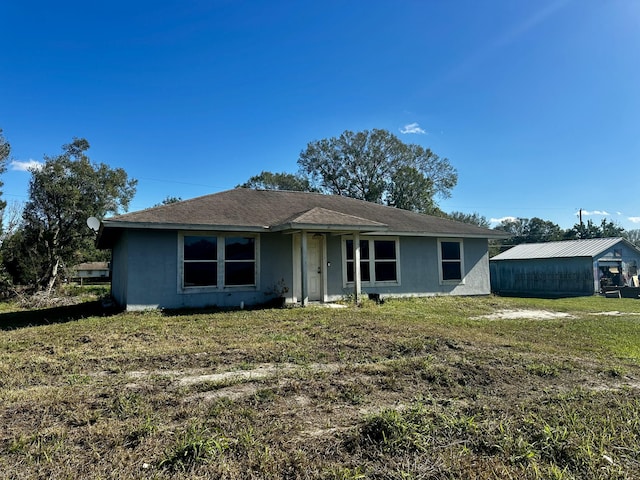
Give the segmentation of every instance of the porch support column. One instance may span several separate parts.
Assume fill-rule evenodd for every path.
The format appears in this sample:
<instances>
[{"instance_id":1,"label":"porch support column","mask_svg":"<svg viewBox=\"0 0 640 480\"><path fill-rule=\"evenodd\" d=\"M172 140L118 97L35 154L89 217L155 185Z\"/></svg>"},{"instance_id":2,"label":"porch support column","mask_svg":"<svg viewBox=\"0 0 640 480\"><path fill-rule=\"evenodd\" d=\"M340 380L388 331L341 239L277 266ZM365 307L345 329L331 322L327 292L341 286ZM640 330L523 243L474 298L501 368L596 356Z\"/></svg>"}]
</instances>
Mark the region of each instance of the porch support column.
<instances>
[{"instance_id":1,"label":"porch support column","mask_svg":"<svg viewBox=\"0 0 640 480\"><path fill-rule=\"evenodd\" d=\"M360 247L360 237L359 232L354 232L353 240L354 250L354 300L357 305L360 301L361 291L361 267L360 260L361 256Z\"/></svg>"},{"instance_id":2,"label":"porch support column","mask_svg":"<svg viewBox=\"0 0 640 480\"><path fill-rule=\"evenodd\" d=\"M302 231L301 234L301 304L303 307L308 305L308 277L307 254L307 235L306 231Z\"/></svg>"}]
</instances>

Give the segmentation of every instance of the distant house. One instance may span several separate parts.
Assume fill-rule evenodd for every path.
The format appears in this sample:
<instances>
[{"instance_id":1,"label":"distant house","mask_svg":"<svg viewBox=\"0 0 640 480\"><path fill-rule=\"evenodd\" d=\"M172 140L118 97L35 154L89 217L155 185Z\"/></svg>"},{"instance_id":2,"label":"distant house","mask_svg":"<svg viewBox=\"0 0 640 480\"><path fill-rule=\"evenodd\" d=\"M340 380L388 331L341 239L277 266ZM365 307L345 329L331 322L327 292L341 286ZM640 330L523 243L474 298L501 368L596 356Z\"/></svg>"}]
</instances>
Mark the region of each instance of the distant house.
<instances>
[{"instance_id":1,"label":"distant house","mask_svg":"<svg viewBox=\"0 0 640 480\"><path fill-rule=\"evenodd\" d=\"M97 242L99 248L112 250L112 296L120 305L131 309L254 305L281 297L288 303L329 302L352 295L370 294L383 296L482 295L490 293L488 239L504 238L504 233L437 217L429 216L350 198L312 193L236 189L102 220Z\"/></svg>"},{"instance_id":2,"label":"distant house","mask_svg":"<svg viewBox=\"0 0 640 480\"><path fill-rule=\"evenodd\" d=\"M533 296L573 296L590 295L614 287L618 289L637 286L640 261L640 249L623 238L600 238L592 239L518 245L490 259L492 292L504 295Z\"/></svg>"},{"instance_id":3,"label":"distant house","mask_svg":"<svg viewBox=\"0 0 640 480\"><path fill-rule=\"evenodd\" d=\"M109 280L110 274L108 262L86 262L74 266L71 270L71 276L72 280L78 281L82 284L86 282L104 282Z\"/></svg>"}]
</instances>

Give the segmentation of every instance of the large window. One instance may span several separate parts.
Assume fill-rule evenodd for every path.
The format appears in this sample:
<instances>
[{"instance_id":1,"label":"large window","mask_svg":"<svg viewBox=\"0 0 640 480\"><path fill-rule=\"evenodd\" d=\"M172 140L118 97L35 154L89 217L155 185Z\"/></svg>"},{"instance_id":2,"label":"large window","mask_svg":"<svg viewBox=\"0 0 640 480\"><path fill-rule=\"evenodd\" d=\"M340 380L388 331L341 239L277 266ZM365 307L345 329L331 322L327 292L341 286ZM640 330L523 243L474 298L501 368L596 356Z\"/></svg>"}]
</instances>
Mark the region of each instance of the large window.
<instances>
[{"instance_id":1,"label":"large window","mask_svg":"<svg viewBox=\"0 0 640 480\"><path fill-rule=\"evenodd\" d=\"M217 238L214 236L185 236L183 240L183 252L184 260L183 273L184 277L183 282L184 287L209 286L217 286Z\"/></svg>"},{"instance_id":2,"label":"large window","mask_svg":"<svg viewBox=\"0 0 640 480\"><path fill-rule=\"evenodd\" d=\"M214 235L182 235L181 240L182 269L181 288L208 287L217 287L256 286L256 275L257 237Z\"/></svg>"},{"instance_id":3,"label":"large window","mask_svg":"<svg viewBox=\"0 0 640 480\"><path fill-rule=\"evenodd\" d=\"M398 254L397 239L360 239L360 259L361 281L364 283L376 284L377 283L398 283ZM355 278L354 259L354 241L348 238L345 242L346 276L347 283L353 283Z\"/></svg>"},{"instance_id":4,"label":"large window","mask_svg":"<svg viewBox=\"0 0 640 480\"><path fill-rule=\"evenodd\" d=\"M462 241L456 240L439 240L440 275L441 281L445 283L461 283L464 277L463 256L463 246Z\"/></svg>"},{"instance_id":5,"label":"large window","mask_svg":"<svg viewBox=\"0 0 640 480\"><path fill-rule=\"evenodd\" d=\"M248 285L255 285L255 238L251 237L225 237L225 278L224 283L229 286Z\"/></svg>"},{"instance_id":6,"label":"large window","mask_svg":"<svg viewBox=\"0 0 640 480\"><path fill-rule=\"evenodd\" d=\"M369 240L360 240L360 259L361 281L365 282L369 282L371 278L370 273L369 246ZM346 262L347 282L354 282L354 247L353 249L354 241L352 240L346 240Z\"/></svg>"},{"instance_id":7,"label":"large window","mask_svg":"<svg viewBox=\"0 0 640 480\"><path fill-rule=\"evenodd\" d=\"M375 282L397 282L396 247L396 242L393 240L373 240L374 250L374 262Z\"/></svg>"}]
</instances>

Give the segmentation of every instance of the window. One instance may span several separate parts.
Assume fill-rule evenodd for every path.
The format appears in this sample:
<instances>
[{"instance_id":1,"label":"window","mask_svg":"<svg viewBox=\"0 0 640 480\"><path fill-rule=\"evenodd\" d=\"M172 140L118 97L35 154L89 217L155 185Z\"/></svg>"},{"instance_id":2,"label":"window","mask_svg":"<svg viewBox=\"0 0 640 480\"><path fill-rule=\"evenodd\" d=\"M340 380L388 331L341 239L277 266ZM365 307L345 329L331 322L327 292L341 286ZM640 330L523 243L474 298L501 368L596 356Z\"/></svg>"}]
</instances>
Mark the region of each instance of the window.
<instances>
[{"instance_id":1,"label":"window","mask_svg":"<svg viewBox=\"0 0 640 480\"><path fill-rule=\"evenodd\" d=\"M453 240L440 240L439 243L440 276L442 283L461 283L463 279L463 246L461 241Z\"/></svg>"},{"instance_id":2,"label":"window","mask_svg":"<svg viewBox=\"0 0 640 480\"><path fill-rule=\"evenodd\" d=\"M183 283L184 287L207 286L217 286L217 238L213 236L185 236L183 240L184 274L184 278Z\"/></svg>"},{"instance_id":3,"label":"window","mask_svg":"<svg viewBox=\"0 0 640 480\"><path fill-rule=\"evenodd\" d=\"M398 282L397 239L360 239L360 259L361 281L369 284ZM354 241L348 238L345 242L346 274L346 279L347 283L354 282L355 273L354 270Z\"/></svg>"},{"instance_id":4,"label":"window","mask_svg":"<svg viewBox=\"0 0 640 480\"><path fill-rule=\"evenodd\" d=\"M253 237L214 235L181 235L182 274L180 280L181 288L211 287L216 288L223 287L256 286L257 268L257 237Z\"/></svg>"},{"instance_id":5,"label":"window","mask_svg":"<svg viewBox=\"0 0 640 480\"><path fill-rule=\"evenodd\" d=\"M365 282L369 282L371 277L370 278L369 244L368 240L360 240L360 259L361 281ZM354 250L353 246L354 244L353 240L346 240L346 254L347 262L346 266L347 270L347 282L354 282Z\"/></svg>"},{"instance_id":6,"label":"window","mask_svg":"<svg viewBox=\"0 0 640 480\"><path fill-rule=\"evenodd\" d=\"M374 247L375 267L375 282L393 282L397 281L396 262L396 245L394 240L373 240Z\"/></svg>"},{"instance_id":7,"label":"window","mask_svg":"<svg viewBox=\"0 0 640 480\"><path fill-rule=\"evenodd\" d=\"M251 237L225 237L225 269L224 282L226 286L255 285L255 238Z\"/></svg>"}]
</instances>

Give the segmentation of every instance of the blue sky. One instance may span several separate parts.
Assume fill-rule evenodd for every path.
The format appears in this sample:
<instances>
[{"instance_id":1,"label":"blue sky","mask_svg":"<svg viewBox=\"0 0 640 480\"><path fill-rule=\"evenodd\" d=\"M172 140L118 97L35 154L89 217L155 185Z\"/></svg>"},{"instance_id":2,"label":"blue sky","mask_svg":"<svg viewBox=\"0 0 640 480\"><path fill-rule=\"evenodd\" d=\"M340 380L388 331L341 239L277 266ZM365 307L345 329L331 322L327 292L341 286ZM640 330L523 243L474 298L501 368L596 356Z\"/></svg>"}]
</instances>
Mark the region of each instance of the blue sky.
<instances>
[{"instance_id":1,"label":"blue sky","mask_svg":"<svg viewBox=\"0 0 640 480\"><path fill-rule=\"evenodd\" d=\"M123 168L140 182L130 211L149 207L169 196L189 198L232 188L262 170L296 172L298 156L309 142L353 130L387 129L407 143L418 143L449 159L460 175L451 198L438 203L444 211L476 212L492 220L508 217L539 217L568 228L576 223L578 210L598 224L604 216L629 230L640 228L640 0L365 0L253 1L241 0L181 1L148 0L98 2L7 0L0 5L2 56L0 72L0 126L12 146L12 163L3 177L6 201L26 201L29 174L23 167L58 153L74 136L89 139L91 160Z\"/></svg>"}]
</instances>

